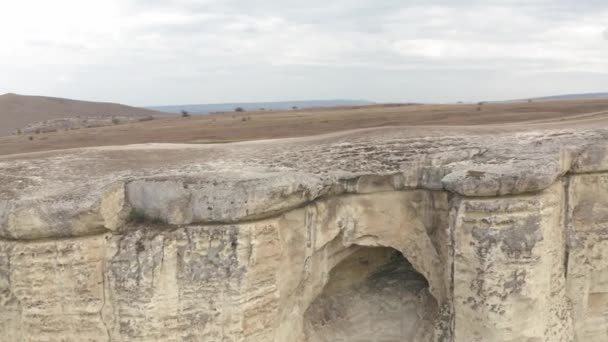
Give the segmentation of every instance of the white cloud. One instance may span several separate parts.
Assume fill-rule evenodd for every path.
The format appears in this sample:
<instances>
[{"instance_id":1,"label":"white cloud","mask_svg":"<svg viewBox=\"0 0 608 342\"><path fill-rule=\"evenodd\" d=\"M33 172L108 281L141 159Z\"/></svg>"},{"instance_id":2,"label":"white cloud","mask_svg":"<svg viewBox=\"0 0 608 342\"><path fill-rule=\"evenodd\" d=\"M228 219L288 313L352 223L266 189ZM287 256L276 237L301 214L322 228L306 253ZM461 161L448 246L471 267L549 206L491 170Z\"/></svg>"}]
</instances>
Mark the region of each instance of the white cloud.
<instances>
[{"instance_id":1,"label":"white cloud","mask_svg":"<svg viewBox=\"0 0 608 342\"><path fill-rule=\"evenodd\" d=\"M471 81L470 97L523 97L553 92L588 91L608 80L608 51L598 31L608 40L608 11L602 0L578 4L567 0L509 1L409 1L390 0L286 1L188 0L122 0L88 1L71 0L39 1L32 0L10 1L0 0L0 91L36 93L143 104L322 97L361 97L383 101L464 99L462 84ZM571 81L548 86L536 76L543 73L567 73ZM416 84L407 82L415 72ZM434 88L440 79L442 92ZM488 79L499 84L488 86Z\"/></svg>"}]
</instances>

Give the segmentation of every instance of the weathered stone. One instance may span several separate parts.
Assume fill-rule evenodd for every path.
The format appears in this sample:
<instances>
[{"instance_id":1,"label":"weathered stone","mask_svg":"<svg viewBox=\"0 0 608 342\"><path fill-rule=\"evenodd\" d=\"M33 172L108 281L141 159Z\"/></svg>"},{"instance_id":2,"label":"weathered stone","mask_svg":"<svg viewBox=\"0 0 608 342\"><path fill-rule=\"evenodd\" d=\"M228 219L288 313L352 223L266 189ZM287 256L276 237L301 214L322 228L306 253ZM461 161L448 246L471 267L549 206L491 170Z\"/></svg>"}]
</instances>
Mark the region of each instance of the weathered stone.
<instances>
[{"instance_id":1,"label":"weathered stone","mask_svg":"<svg viewBox=\"0 0 608 342\"><path fill-rule=\"evenodd\" d=\"M442 341L605 341L608 337L608 164L604 147L608 137L606 130L563 130L460 133L423 129L418 132L393 128L369 130L311 138L224 145L144 145L98 148L0 157L0 341L288 341L303 342L373 340Z\"/></svg>"}]
</instances>

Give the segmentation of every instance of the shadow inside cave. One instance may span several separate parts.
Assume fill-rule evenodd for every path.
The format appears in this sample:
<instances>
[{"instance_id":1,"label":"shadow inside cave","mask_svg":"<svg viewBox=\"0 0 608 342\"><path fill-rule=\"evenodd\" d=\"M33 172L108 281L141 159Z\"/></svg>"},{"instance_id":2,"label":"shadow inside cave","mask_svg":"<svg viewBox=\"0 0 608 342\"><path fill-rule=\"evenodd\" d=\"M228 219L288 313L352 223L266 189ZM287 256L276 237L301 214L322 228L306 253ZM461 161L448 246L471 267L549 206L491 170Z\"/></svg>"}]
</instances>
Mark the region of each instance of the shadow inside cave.
<instances>
[{"instance_id":1,"label":"shadow inside cave","mask_svg":"<svg viewBox=\"0 0 608 342\"><path fill-rule=\"evenodd\" d=\"M400 252L392 248L378 247L355 247L359 249L331 270L329 280L322 292L313 302L305 313L305 333L307 342L363 342L432 341L433 329L433 318L436 317L437 303L428 290L428 282L409 262Z\"/></svg>"}]
</instances>

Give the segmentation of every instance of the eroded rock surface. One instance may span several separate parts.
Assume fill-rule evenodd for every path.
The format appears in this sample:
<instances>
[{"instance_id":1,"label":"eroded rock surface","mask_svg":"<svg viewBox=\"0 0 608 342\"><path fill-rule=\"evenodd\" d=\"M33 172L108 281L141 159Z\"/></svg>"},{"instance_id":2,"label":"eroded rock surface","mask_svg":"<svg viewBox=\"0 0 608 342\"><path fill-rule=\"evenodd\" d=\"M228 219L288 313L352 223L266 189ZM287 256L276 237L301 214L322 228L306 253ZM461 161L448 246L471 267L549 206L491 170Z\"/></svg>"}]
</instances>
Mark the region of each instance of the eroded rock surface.
<instances>
[{"instance_id":1,"label":"eroded rock surface","mask_svg":"<svg viewBox=\"0 0 608 342\"><path fill-rule=\"evenodd\" d=\"M305 315L307 325L305 331L308 341L330 342L335 341L413 341L430 340L433 333L433 323L437 314L437 303L428 291L428 283L398 251L390 248L361 248L339 264L330 273L330 280L323 292L310 306Z\"/></svg>"},{"instance_id":2,"label":"eroded rock surface","mask_svg":"<svg viewBox=\"0 0 608 342\"><path fill-rule=\"evenodd\" d=\"M523 131L418 129L386 128L309 138L224 145L141 145L72 150L0 157L0 341L384 341L607 341L608 333L608 130L574 129Z\"/></svg>"}]
</instances>

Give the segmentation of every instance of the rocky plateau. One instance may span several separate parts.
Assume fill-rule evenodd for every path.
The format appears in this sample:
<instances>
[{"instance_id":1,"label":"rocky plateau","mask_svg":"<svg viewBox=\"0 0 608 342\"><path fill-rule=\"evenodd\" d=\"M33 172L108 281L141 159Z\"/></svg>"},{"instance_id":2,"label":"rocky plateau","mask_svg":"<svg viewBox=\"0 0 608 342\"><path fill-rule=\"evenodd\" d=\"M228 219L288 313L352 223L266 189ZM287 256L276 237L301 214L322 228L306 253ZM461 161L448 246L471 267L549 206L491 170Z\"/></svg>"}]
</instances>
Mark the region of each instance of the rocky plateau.
<instances>
[{"instance_id":1,"label":"rocky plateau","mask_svg":"<svg viewBox=\"0 0 608 342\"><path fill-rule=\"evenodd\" d=\"M0 156L0 341L208 341L337 342L442 341L475 342L608 341L608 129L590 128L531 129L403 128L396 127L353 131L314 137L214 145L153 144L89 148Z\"/></svg>"}]
</instances>

